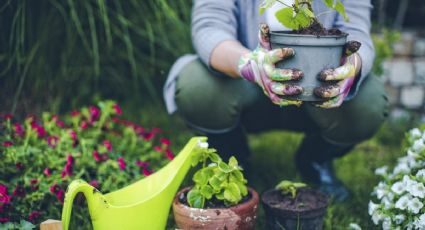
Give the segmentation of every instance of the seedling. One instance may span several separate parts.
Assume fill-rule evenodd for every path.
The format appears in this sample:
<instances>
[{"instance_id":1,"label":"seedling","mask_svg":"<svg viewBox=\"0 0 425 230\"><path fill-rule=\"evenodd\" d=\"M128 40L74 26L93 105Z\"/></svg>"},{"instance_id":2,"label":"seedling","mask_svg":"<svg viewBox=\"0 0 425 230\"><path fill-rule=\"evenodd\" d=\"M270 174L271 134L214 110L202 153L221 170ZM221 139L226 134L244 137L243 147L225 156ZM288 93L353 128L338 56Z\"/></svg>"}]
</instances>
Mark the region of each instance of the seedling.
<instances>
[{"instance_id":1,"label":"seedling","mask_svg":"<svg viewBox=\"0 0 425 230\"><path fill-rule=\"evenodd\" d=\"M275 187L276 189L281 191L282 195L290 195L292 199L294 199L296 198L298 189L306 187L307 185L303 183L298 182L294 182L285 180L283 180Z\"/></svg>"}]
</instances>

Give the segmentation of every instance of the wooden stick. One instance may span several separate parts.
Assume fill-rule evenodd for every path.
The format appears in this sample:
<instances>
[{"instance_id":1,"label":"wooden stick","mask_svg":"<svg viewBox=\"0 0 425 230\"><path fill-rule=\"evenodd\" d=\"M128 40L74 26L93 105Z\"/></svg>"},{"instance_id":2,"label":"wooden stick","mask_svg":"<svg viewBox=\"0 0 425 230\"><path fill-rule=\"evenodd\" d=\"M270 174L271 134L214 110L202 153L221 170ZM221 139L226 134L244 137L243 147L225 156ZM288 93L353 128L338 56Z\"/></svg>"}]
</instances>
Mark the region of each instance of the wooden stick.
<instances>
[{"instance_id":1,"label":"wooden stick","mask_svg":"<svg viewBox=\"0 0 425 230\"><path fill-rule=\"evenodd\" d=\"M62 222L58 220L54 220L50 219L45 221L40 224L40 230L62 230Z\"/></svg>"}]
</instances>

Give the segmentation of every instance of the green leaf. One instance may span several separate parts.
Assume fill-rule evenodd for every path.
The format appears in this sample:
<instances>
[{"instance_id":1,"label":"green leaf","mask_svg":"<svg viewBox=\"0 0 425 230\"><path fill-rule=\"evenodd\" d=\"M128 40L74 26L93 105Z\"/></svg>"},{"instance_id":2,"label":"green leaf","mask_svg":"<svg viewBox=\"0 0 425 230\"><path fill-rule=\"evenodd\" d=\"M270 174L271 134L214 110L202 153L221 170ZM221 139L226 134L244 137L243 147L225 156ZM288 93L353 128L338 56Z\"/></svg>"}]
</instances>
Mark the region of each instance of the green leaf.
<instances>
[{"instance_id":1,"label":"green leaf","mask_svg":"<svg viewBox=\"0 0 425 230\"><path fill-rule=\"evenodd\" d=\"M309 9L306 7L304 7L299 10L308 17L310 18L314 18L315 16L313 12Z\"/></svg>"},{"instance_id":2,"label":"green leaf","mask_svg":"<svg viewBox=\"0 0 425 230\"><path fill-rule=\"evenodd\" d=\"M277 11L275 14L276 18L281 24L290 29L291 29L295 30L299 28L298 24L294 21L294 13L293 8L287 7Z\"/></svg>"},{"instance_id":3,"label":"green leaf","mask_svg":"<svg viewBox=\"0 0 425 230\"><path fill-rule=\"evenodd\" d=\"M333 4L334 0L323 0L323 1L327 7L332 8L333 8Z\"/></svg>"},{"instance_id":4,"label":"green leaf","mask_svg":"<svg viewBox=\"0 0 425 230\"><path fill-rule=\"evenodd\" d=\"M204 206L205 201L205 197L203 196L202 195L200 191L196 189L193 189L189 191L187 195L187 200L190 206L196 208L203 208Z\"/></svg>"},{"instance_id":5,"label":"green leaf","mask_svg":"<svg viewBox=\"0 0 425 230\"><path fill-rule=\"evenodd\" d=\"M241 192L237 184L235 183L229 183L225 189L224 191L224 195L225 201L227 201L230 203L236 204L237 203L242 199Z\"/></svg>"},{"instance_id":6,"label":"green leaf","mask_svg":"<svg viewBox=\"0 0 425 230\"><path fill-rule=\"evenodd\" d=\"M236 158L233 156L231 157L230 157L228 165L232 168L234 168L238 166L238 162Z\"/></svg>"},{"instance_id":7,"label":"green leaf","mask_svg":"<svg viewBox=\"0 0 425 230\"><path fill-rule=\"evenodd\" d=\"M221 171L227 173L231 172L232 170L227 164L221 161L221 162L218 163L218 166Z\"/></svg>"},{"instance_id":8,"label":"green leaf","mask_svg":"<svg viewBox=\"0 0 425 230\"><path fill-rule=\"evenodd\" d=\"M218 163L220 160L221 162L221 160L220 156L216 153L211 153L209 156L210 160L213 162Z\"/></svg>"},{"instance_id":9,"label":"green leaf","mask_svg":"<svg viewBox=\"0 0 425 230\"><path fill-rule=\"evenodd\" d=\"M340 0L337 0L337 2L334 7L334 8L338 13L342 15L345 21L348 21L349 19L347 14L346 13L345 8L343 4Z\"/></svg>"},{"instance_id":10,"label":"green leaf","mask_svg":"<svg viewBox=\"0 0 425 230\"><path fill-rule=\"evenodd\" d=\"M300 28L304 28L308 27L311 23L312 20L311 19L303 9L307 9L305 8L301 8L299 13L296 14L294 18L294 20L298 26L298 30Z\"/></svg>"},{"instance_id":11,"label":"green leaf","mask_svg":"<svg viewBox=\"0 0 425 230\"><path fill-rule=\"evenodd\" d=\"M273 6L276 2L276 0L265 0L260 4L259 11L260 15L264 13L266 9L267 9Z\"/></svg>"},{"instance_id":12,"label":"green leaf","mask_svg":"<svg viewBox=\"0 0 425 230\"><path fill-rule=\"evenodd\" d=\"M20 223L20 228L18 229L27 230L31 230L35 228L36 228L36 226L30 222L23 220L21 220Z\"/></svg>"},{"instance_id":13,"label":"green leaf","mask_svg":"<svg viewBox=\"0 0 425 230\"><path fill-rule=\"evenodd\" d=\"M204 169L202 169L198 171L194 174L193 179L193 180L196 184L201 185L199 186L206 185L208 182L208 178L207 174L206 174Z\"/></svg>"},{"instance_id":14,"label":"green leaf","mask_svg":"<svg viewBox=\"0 0 425 230\"><path fill-rule=\"evenodd\" d=\"M220 178L216 176L214 176L209 179L209 183L215 191L216 190L220 190L221 188L222 180L218 179Z\"/></svg>"},{"instance_id":15,"label":"green leaf","mask_svg":"<svg viewBox=\"0 0 425 230\"><path fill-rule=\"evenodd\" d=\"M242 196L246 196L248 194L248 190L246 185L244 183L240 182L235 182L237 185L239 189Z\"/></svg>"},{"instance_id":16,"label":"green leaf","mask_svg":"<svg viewBox=\"0 0 425 230\"><path fill-rule=\"evenodd\" d=\"M212 196L214 193L214 191L212 187L208 185L206 185L200 188L202 189L200 191L203 196L208 200L212 198Z\"/></svg>"}]
</instances>

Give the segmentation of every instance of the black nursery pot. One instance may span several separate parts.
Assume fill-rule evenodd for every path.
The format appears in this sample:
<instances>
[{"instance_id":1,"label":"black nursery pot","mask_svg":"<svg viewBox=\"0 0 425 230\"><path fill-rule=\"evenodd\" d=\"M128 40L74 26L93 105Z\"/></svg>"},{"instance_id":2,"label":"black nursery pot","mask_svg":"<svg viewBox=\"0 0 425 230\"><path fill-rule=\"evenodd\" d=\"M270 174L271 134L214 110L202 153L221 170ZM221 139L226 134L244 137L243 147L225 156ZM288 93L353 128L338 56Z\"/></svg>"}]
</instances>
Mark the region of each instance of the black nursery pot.
<instances>
[{"instance_id":1,"label":"black nursery pot","mask_svg":"<svg viewBox=\"0 0 425 230\"><path fill-rule=\"evenodd\" d=\"M283 61L276 63L277 68L295 68L303 71L304 77L295 83L305 88L302 94L295 96L284 96L284 98L291 99L297 99L303 101L320 101L325 100L314 95L314 88L328 84L328 83L319 81L317 77L320 72L325 69L334 68L339 66L343 51L344 46L347 40L347 34L318 36L314 35L293 34L293 33L281 31L271 31L270 41L272 49L281 48L293 48L295 52L295 56Z\"/></svg>"},{"instance_id":2,"label":"black nursery pot","mask_svg":"<svg viewBox=\"0 0 425 230\"><path fill-rule=\"evenodd\" d=\"M328 204L328 197L321 192L311 189L301 189L298 191L297 198L293 199L288 196L283 196L280 191L273 189L265 192L261 197L262 202L266 215L267 229L280 230L285 229L290 230L294 229L301 230L319 230L323 229L323 221Z\"/></svg>"}]
</instances>

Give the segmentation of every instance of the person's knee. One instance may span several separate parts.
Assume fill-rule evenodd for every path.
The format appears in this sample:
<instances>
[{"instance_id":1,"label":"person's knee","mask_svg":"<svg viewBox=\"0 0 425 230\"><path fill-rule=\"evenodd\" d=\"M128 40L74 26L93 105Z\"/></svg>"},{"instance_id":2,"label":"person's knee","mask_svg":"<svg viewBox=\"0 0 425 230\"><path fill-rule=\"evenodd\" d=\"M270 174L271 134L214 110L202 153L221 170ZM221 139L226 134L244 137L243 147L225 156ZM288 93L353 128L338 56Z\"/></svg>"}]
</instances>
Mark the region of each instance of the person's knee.
<instances>
[{"instance_id":1,"label":"person's knee","mask_svg":"<svg viewBox=\"0 0 425 230\"><path fill-rule=\"evenodd\" d=\"M191 126L195 129L217 131L233 128L237 123L239 116L236 102L231 98L227 98L221 81L217 76L213 76L205 66L198 60L196 60L185 67L179 75L176 89L175 98L179 115Z\"/></svg>"}]
</instances>

